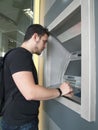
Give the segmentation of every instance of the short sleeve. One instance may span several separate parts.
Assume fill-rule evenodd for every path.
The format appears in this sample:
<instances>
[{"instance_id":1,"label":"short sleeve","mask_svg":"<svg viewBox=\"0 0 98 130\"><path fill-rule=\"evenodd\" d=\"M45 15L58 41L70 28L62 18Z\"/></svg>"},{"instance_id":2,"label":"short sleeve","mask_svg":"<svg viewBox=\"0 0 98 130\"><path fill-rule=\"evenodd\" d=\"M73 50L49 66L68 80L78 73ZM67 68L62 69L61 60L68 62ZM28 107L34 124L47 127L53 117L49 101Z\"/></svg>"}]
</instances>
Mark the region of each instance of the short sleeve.
<instances>
[{"instance_id":1,"label":"short sleeve","mask_svg":"<svg viewBox=\"0 0 98 130\"><path fill-rule=\"evenodd\" d=\"M23 51L13 51L13 52L9 54L8 61L9 65L8 63L11 74L13 74L20 71L32 71L33 64L32 61L32 56L29 52Z\"/></svg>"}]
</instances>

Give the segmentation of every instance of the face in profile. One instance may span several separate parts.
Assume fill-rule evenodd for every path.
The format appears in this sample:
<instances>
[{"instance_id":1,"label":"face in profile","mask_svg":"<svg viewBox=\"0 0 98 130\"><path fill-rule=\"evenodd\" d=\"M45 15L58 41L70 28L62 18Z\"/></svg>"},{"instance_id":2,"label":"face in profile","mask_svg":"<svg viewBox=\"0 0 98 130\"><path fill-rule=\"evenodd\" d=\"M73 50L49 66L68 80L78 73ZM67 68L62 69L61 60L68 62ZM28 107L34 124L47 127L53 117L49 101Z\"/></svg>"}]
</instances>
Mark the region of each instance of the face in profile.
<instances>
[{"instance_id":1,"label":"face in profile","mask_svg":"<svg viewBox=\"0 0 98 130\"><path fill-rule=\"evenodd\" d=\"M40 55L42 52L46 47L46 45L48 38L47 34L44 34L44 35L40 37L38 36L39 37L37 41L36 40L36 45L35 49L36 49L35 53L38 55Z\"/></svg>"}]
</instances>

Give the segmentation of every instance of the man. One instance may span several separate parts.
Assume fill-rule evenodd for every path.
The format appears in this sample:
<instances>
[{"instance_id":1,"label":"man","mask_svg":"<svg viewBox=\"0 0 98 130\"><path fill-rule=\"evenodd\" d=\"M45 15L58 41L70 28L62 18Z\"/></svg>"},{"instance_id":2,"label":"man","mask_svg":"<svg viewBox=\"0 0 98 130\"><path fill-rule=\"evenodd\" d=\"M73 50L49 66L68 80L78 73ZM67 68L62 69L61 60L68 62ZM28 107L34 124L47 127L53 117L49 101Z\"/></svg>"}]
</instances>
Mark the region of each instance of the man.
<instances>
[{"instance_id":1,"label":"man","mask_svg":"<svg viewBox=\"0 0 98 130\"><path fill-rule=\"evenodd\" d=\"M65 83L61 84L60 88L48 88L38 85L38 81L36 69L32 60L32 54L35 54L40 55L42 51L46 48L46 44L48 39L49 33L47 29L38 24L34 24L29 26L26 32L23 43L22 43L21 47L18 47L11 51L7 56L5 60L4 71L5 91L5 100L7 100L13 90L16 89L16 91L14 95L13 94L13 99L7 107L4 113L1 124L2 126L2 130L38 130L38 117L39 101L42 100L47 100L55 98L61 96L66 95L72 91L72 90L68 84L69 83Z\"/></svg>"}]
</instances>

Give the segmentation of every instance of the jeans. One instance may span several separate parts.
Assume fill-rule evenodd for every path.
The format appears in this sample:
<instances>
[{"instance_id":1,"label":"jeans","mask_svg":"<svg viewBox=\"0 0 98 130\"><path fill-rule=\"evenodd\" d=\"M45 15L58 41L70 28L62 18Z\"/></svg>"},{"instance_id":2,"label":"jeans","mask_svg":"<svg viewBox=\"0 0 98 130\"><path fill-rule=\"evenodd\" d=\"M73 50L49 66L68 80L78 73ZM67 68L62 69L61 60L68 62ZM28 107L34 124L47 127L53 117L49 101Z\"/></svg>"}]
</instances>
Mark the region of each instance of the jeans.
<instances>
[{"instance_id":1,"label":"jeans","mask_svg":"<svg viewBox=\"0 0 98 130\"><path fill-rule=\"evenodd\" d=\"M2 129L0 130L38 130L38 123L35 122L37 121L33 122L27 123L23 125L19 126L13 126L9 125L3 120L2 119L0 124Z\"/></svg>"}]
</instances>

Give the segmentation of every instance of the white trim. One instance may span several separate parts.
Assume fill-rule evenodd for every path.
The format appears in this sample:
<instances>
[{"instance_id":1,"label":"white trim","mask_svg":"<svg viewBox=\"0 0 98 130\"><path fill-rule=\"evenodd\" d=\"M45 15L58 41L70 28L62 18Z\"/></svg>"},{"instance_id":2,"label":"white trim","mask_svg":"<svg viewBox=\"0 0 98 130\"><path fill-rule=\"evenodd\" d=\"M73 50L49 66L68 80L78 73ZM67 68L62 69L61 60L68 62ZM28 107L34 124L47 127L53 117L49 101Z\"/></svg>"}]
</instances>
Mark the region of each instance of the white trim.
<instances>
[{"instance_id":1,"label":"white trim","mask_svg":"<svg viewBox=\"0 0 98 130\"><path fill-rule=\"evenodd\" d=\"M71 39L81 34L81 22L79 22L79 23L75 25L69 29L58 36L57 38L63 43L69 40L70 39Z\"/></svg>"},{"instance_id":2,"label":"white trim","mask_svg":"<svg viewBox=\"0 0 98 130\"><path fill-rule=\"evenodd\" d=\"M81 112L81 105L78 104L66 98L62 97L60 98L56 98L55 100L59 102L72 110L78 113L79 115Z\"/></svg>"},{"instance_id":3,"label":"white trim","mask_svg":"<svg viewBox=\"0 0 98 130\"><path fill-rule=\"evenodd\" d=\"M76 10L76 7L77 9L80 5L80 0L75 0L66 8L65 8L63 12L48 26L49 31L53 30L57 25L58 27L59 22L60 23L65 19L75 10Z\"/></svg>"},{"instance_id":4,"label":"white trim","mask_svg":"<svg viewBox=\"0 0 98 130\"><path fill-rule=\"evenodd\" d=\"M92 0L88 0L84 1L82 0L81 3L81 11L82 15L81 20L82 20L81 24L82 30L82 62L82 92L81 103L82 101L81 110L81 116L89 121L95 121L95 117L96 97L96 81L95 58L95 23L94 18L95 20L94 13L94 1Z\"/></svg>"}]
</instances>

